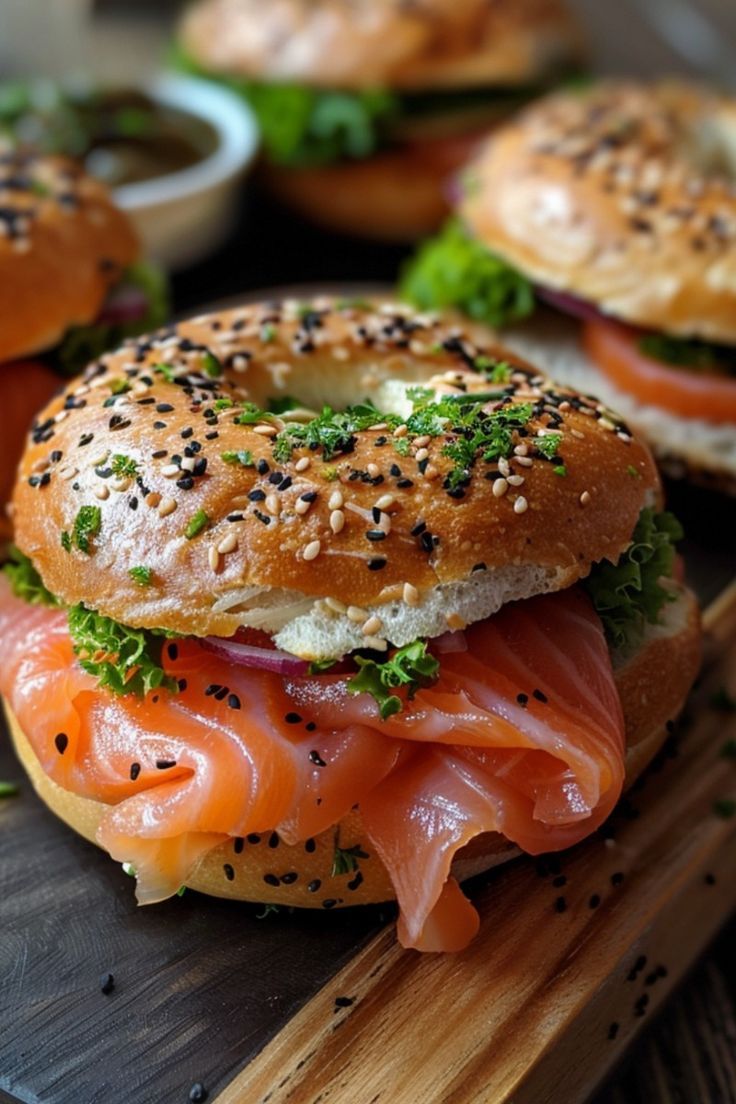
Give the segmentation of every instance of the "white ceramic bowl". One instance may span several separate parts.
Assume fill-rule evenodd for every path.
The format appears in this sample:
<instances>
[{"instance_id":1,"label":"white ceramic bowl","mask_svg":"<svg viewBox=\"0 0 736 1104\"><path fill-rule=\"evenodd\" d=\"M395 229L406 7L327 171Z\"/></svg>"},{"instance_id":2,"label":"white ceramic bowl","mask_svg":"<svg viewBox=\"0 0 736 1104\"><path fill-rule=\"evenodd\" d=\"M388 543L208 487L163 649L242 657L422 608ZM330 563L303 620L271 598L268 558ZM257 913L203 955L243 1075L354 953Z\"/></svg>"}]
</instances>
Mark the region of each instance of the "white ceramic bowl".
<instances>
[{"instance_id":1,"label":"white ceramic bowl","mask_svg":"<svg viewBox=\"0 0 736 1104\"><path fill-rule=\"evenodd\" d=\"M144 255L170 270L177 270L192 264L214 251L225 239L233 224L242 190L241 179L254 160L260 142L254 114L241 99L226 89L207 81L182 76L165 74L144 85L144 90L156 101L199 117L211 125L218 136L217 146L211 154L190 167L145 181L122 185L114 190L115 201L131 218L142 240Z\"/></svg>"}]
</instances>

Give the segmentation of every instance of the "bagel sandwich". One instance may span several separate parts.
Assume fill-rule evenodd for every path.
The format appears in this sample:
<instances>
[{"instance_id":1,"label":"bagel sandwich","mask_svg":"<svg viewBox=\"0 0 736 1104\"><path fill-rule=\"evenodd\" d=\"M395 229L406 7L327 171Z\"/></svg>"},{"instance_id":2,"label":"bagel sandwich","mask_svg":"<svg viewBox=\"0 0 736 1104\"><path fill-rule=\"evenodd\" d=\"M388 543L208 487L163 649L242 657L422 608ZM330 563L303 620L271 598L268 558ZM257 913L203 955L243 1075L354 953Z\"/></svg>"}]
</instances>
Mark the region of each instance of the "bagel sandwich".
<instances>
[{"instance_id":1,"label":"bagel sandwich","mask_svg":"<svg viewBox=\"0 0 736 1104\"><path fill-rule=\"evenodd\" d=\"M736 100L713 90L681 82L599 82L582 91L556 94L541 101L495 132L462 175L455 218L437 239L426 244L404 274L403 294L424 308L453 306L504 331L504 340L562 381L604 400L644 435L668 476L689 478L719 490L736 494L736 202L732 157Z\"/></svg>"},{"instance_id":2,"label":"bagel sandwich","mask_svg":"<svg viewBox=\"0 0 736 1104\"><path fill-rule=\"evenodd\" d=\"M490 5L484 0L427 0L411 5L394 0L345 4L336 0L281 0L267 6L255 0L198 0L186 10L179 29L176 64L201 76L226 82L250 103L260 122L264 148L263 179L272 192L304 215L338 231L391 240L411 240L436 228L447 213L445 181L469 155L481 134L582 59L580 30L561 0L503 0Z\"/></svg>"},{"instance_id":3,"label":"bagel sandwich","mask_svg":"<svg viewBox=\"0 0 736 1104\"><path fill-rule=\"evenodd\" d=\"M76 373L104 350L118 345L126 336L151 329L165 321L165 291L160 273L140 260L139 244L127 217L114 206L106 189L67 159L23 152L0 144L0 395L2 399L2 474L0 478L0 505L5 503L12 488L14 470L32 417L61 385L62 377ZM0 519L0 533L7 537L6 523Z\"/></svg>"},{"instance_id":4,"label":"bagel sandwich","mask_svg":"<svg viewBox=\"0 0 736 1104\"><path fill-rule=\"evenodd\" d=\"M570 846L595 831L661 744L696 675L700 635L698 608L677 567L678 523L663 511L658 473L647 447L601 404L553 382L503 347L480 347L452 323L396 305L317 299L258 304L194 319L129 342L95 362L38 416L21 463L13 499L16 551L0 583L0 684L16 748L40 796L59 816L136 874L138 901L155 903L186 887L242 900L327 909L397 899L401 942L425 950L460 950L480 922L458 882L522 851L536 854Z\"/></svg>"}]
</instances>

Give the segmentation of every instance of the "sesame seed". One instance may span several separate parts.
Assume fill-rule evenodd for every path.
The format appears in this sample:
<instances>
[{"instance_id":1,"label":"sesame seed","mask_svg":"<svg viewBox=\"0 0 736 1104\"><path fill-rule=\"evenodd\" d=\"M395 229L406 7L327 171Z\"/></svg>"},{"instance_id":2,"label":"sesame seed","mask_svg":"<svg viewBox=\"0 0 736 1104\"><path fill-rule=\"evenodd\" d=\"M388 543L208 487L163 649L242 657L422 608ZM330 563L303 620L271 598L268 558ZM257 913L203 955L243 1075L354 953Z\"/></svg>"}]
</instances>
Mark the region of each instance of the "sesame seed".
<instances>
[{"instance_id":1,"label":"sesame seed","mask_svg":"<svg viewBox=\"0 0 736 1104\"><path fill-rule=\"evenodd\" d=\"M492 486L492 492L494 496L498 498L504 495L508 488L508 483L506 478L500 477L495 479Z\"/></svg>"},{"instance_id":2,"label":"sesame seed","mask_svg":"<svg viewBox=\"0 0 736 1104\"><path fill-rule=\"evenodd\" d=\"M298 515L305 515L311 507L311 500L301 497L295 502L294 509Z\"/></svg>"},{"instance_id":3,"label":"sesame seed","mask_svg":"<svg viewBox=\"0 0 736 1104\"><path fill-rule=\"evenodd\" d=\"M420 463L428 458L429 454L429 450L425 447L420 449L415 453L415 458L418 463Z\"/></svg>"},{"instance_id":4,"label":"sesame seed","mask_svg":"<svg viewBox=\"0 0 736 1104\"><path fill-rule=\"evenodd\" d=\"M376 635L381 630L383 623L381 619L374 615L367 620L362 626L362 633L366 636L371 637Z\"/></svg>"},{"instance_id":5,"label":"sesame seed","mask_svg":"<svg viewBox=\"0 0 736 1104\"><path fill-rule=\"evenodd\" d=\"M510 486L518 487L522 485L525 481L525 477L515 474L508 476L507 481Z\"/></svg>"},{"instance_id":6,"label":"sesame seed","mask_svg":"<svg viewBox=\"0 0 736 1104\"><path fill-rule=\"evenodd\" d=\"M154 508L160 504L161 500L161 495L156 492L151 492L145 497L144 501L147 506Z\"/></svg>"},{"instance_id":7,"label":"sesame seed","mask_svg":"<svg viewBox=\"0 0 736 1104\"><path fill-rule=\"evenodd\" d=\"M330 526L334 534L341 532L345 524L345 516L341 509L334 509L330 516Z\"/></svg>"},{"instance_id":8,"label":"sesame seed","mask_svg":"<svg viewBox=\"0 0 736 1104\"><path fill-rule=\"evenodd\" d=\"M302 472L309 468L311 462L309 457L305 456L299 459L295 464L295 470L298 472Z\"/></svg>"},{"instance_id":9,"label":"sesame seed","mask_svg":"<svg viewBox=\"0 0 736 1104\"><path fill-rule=\"evenodd\" d=\"M238 546L238 536L234 533L230 533L223 539L217 547L217 552L222 555L227 554L235 550Z\"/></svg>"},{"instance_id":10,"label":"sesame seed","mask_svg":"<svg viewBox=\"0 0 736 1104\"><path fill-rule=\"evenodd\" d=\"M160 502L158 508L158 515L163 518L174 512L177 508L177 503L173 498L165 497Z\"/></svg>"},{"instance_id":11,"label":"sesame seed","mask_svg":"<svg viewBox=\"0 0 736 1104\"><path fill-rule=\"evenodd\" d=\"M405 436L408 432L408 428L406 424L401 424L393 432L393 437L398 438Z\"/></svg>"},{"instance_id":12,"label":"sesame seed","mask_svg":"<svg viewBox=\"0 0 736 1104\"><path fill-rule=\"evenodd\" d=\"M262 436L273 437L277 435L278 431L274 426L262 424L264 425L257 425L253 427L253 432Z\"/></svg>"},{"instance_id":13,"label":"sesame seed","mask_svg":"<svg viewBox=\"0 0 736 1104\"><path fill-rule=\"evenodd\" d=\"M591 500L591 495L587 490L582 492L579 499L581 506L585 506L589 504Z\"/></svg>"},{"instance_id":14,"label":"sesame seed","mask_svg":"<svg viewBox=\"0 0 736 1104\"><path fill-rule=\"evenodd\" d=\"M374 507L380 511L384 511L390 508L395 503L395 497L391 494L385 494L380 497L377 500Z\"/></svg>"},{"instance_id":15,"label":"sesame seed","mask_svg":"<svg viewBox=\"0 0 736 1104\"><path fill-rule=\"evenodd\" d=\"M573 427L570 431L572 435L578 439L584 439L585 436L583 432Z\"/></svg>"},{"instance_id":16,"label":"sesame seed","mask_svg":"<svg viewBox=\"0 0 736 1104\"><path fill-rule=\"evenodd\" d=\"M446 621L449 628L454 631L459 630L464 628L466 623L460 614L456 612L453 612L446 615Z\"/></svg>"},{"instance_id":17,"label":"sesame seed","mask_svg":"<svg viewBox=\"0 0 736 1104\"><path fill-rule=\"evenodd\" d=\"M364 644L367 648L378 651L386 651L388 648L388 642L384 639L374 636L365 635L364 640Z\"/></svg>"},{"instance_id":18,"label":"sesame seed","mask_svg":"<svg viewBox=\"0 0 736 1104\"><path fill-rule=\"evenodd\" d=\"M332 493L328 501L328 508L333 511L338 510L344 505L344 497L341 491L336 489Z\"/></svg>"},{"instance_id":19,"label":"sesame seed","mask_svg":"<svg viewBox=\"0 0 736 1104\"><path fill-rule=\"evenodd\" d=\"M417 606L419 603L419 592L415 586L408 582L405 582L403 588L403 599L406 604L410 606Z\"/></svg>"},{"instance_id":20,"label":"sesame seed","mask_svg":"<svg viewBox=\"0 0 736 1104\"><path fill-rule=\"evenodd\" d=\"M328 597L323 600L327 606L336 613L341 614L346 614L347 611L347 607L344 603L337 599L332 597Z\"/></svg>"},{"instance_id":21,"label":"sesame seed","mask_svg":"<svg viewBox=\"0 0 736 1104\"><path fill-rule=\"evenodd\" d=\"M350 605L347 609L346 614L349 620L355 623L363 624L369 616L368 611L360 607Z\"/></svg>"},{"instance_id":22,"label":"sesame seed","mask_svg":"<svg viewBox=\"0 0 736 1104\"><path fill-rule=\"evenodd\" d=\"M321 550L321 544L320 540L314 540L307 544L303 551L303 559L306 561L311 561L317 558Z\"/></svg>"},{"instance_id":23,"label":"sesame seed","mask_svg":"<svg viewBox=\"0 0 736 1104\"><path fill-rule=\"evenodd\" d=\"M515 456L515 462L520 465L524 467L531 467L534 462L532 458L525 456Z\"/></svg>"},{"instance_id":24,"label":"sesame seed","mask_svg":"<svg viewBox=\"0 0 736 1104\"><path fill-rule=\"evenodd\" d=\"M167 478L172 478L179 475L180 471L179 466L175 464L169 464L164 466L161 470L161 474Z\"/></svg>"},{"instance_id":25,"label":"sesame seed","mask_svg":"<svg viewBox=\"0 0 736 1104\"><path fill-rule=\"evenodd\" d=\"M105 484L101 484L95 488L94 492L96 497L102 501L106 500L109 496L109 489Z\"/></svg>"},{"instance_id":26,"label":"sesame seed","mask_svg":"<svg viewBox=\"0 0 736 1104\"><path fill-rule=\"evenodd\" d=\"M517 514L521 514L525 512L528 507L528 503L526 497L519 495L514 502L513 510Z\"/></svg>"},{"instance_id":27,"label":"sesame seed","mask_svg":"<svg viewBox=\"0 0 736 1104\"><path fill-rule=\"evenodd\" d=\"M508 462L504 457L499 457L497 463L498 469L502 476L507 477L511 472Z\"/></svg>"},{"instance_id":28,"label":"sesame seed","mask_svg":"<svg viewBox=\"0 0 736 1104\"><path fill-rule=\"evenodd\" d=\"M213 545L211 545L208 550L208 561L211 569L216 572L219 568L220 556L217 548Z\"/></svg>"},{"instance_id":29,"label":"sesame seed","mask_svg":"<svg viewBox=\"0 0 736 1104\"><path fill-rule=\"evenodd\" d=\"M380 474L380 470L378 466L374 463L368 463L366 469L368 473L373 479L377 478Z\"/></svg>"},{"instance_id":30,"label":"sesame seed","mask_svg":"<svg viewBox=\"0 0 736 1104\"><path fill-rule=\"evenodd\" d=\"M196 461L195 461L194 457L185 456L181 461L181 468L190 472L192 472L194 469Z\"/></svg>"},{"instance_id":31,"label":"sesame seed","mask_svg":"<svg viewBox=\"0 0 736 1104\"><path fill-rule=\"evenodd\" d=\"M277 495L274 493L270 493L265 500L265 508L270 514L276 516L279 512L279 501Z\"/></svg>"}]
</instances>

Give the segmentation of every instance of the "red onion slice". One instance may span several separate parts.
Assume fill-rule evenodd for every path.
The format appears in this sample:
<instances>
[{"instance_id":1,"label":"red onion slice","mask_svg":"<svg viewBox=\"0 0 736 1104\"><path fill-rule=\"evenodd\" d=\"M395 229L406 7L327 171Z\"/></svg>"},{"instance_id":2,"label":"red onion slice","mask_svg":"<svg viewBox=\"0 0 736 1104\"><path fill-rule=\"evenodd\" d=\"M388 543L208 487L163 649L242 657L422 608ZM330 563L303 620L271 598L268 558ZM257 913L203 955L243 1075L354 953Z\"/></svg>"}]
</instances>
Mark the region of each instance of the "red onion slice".
<instances>
[{"instance_id":1,"label":"red onion slice","mask_svg":"<svg viewBox=\"0 0 736 1104\"><path fill-rule=\"evenodd\" d=\"M268 671L291 677L298 677L308 674L309 663L290 654L276 649L263 648L236 642L226 638L208 637L201 640L202 646L235 664Z\"/></svg>"},{"instance_id":2,"label":"red onion slice","mask_svg":"<svg viewBox=\"0 0 736 1104\"><path fill-rule=\"evenodd\" d=\"M145 293L138 287L131 285L123 285L112 292L103 305L97 320L99 323L110 325L122 325L142 318L146 315L148 308L148 299Z\"/></svg>"},{"instance_id":3,"label":"red onion slice","mask_svg":"<svg viewBox=\"0 0 736 1104\"><path fill-rule=\"evenodd\" d=\"M431 650L439 654L444 654L464 652L468 650L467 640L464 632L460 630L458 631L449 631L434 639L429 642Z\"/></svg>"},{"instance_id":4,"label":"red onion slice","mask_svg":"<svg viewBox=\"0 0 736 1104\"><path fill-rule=\"evenodd\" d=\"M596 321L605 320L606 316L591 303L570 294L535 284L535 292L537 297L561 312L584 321Z\"/></svg>"}]
</instances>

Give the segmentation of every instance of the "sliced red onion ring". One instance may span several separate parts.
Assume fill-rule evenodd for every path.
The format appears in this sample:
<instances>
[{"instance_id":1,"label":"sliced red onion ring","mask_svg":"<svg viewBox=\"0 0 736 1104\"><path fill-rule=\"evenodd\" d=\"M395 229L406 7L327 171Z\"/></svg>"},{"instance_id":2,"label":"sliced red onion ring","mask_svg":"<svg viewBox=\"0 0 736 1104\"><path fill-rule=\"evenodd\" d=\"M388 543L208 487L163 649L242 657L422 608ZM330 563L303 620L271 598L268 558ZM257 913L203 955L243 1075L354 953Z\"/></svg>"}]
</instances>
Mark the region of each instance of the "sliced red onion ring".
<instances>
[{"instance_id":1,"label":"sliced red onion ring","mask_svg":"<svg viewBox=\"0 0 736 1104\"><path fill-rule=\"evenodd\" d=\"M461 629L457 631L449 631L430 641L430 646L431 650L439 654L444 654L464 652L468 650L467 640L465 634Z\"/></svg>"},{"instance_id":2,"label":"sliced red onion ring","mask_svg":"<svg viewBox=\"0 0 736 1104\"><path fill-rule=\"evenodd\" d=\"M201 640L202 646L238 665L269 671L286 676L297 677L308 674L309 663L283 651L244 644L220 637L208 637Z\"/></svg>"},{"instance_id":3,"label":"sliced red onion ring","mask_svg":"<svg viewBox=\"0 0 736 1104\"><path fill-rule=\"evenodd\" d=\"M535 292L537 297L563 313L584 321L596 321L605 320L606 316L591 303L572 295L535 284Z\"/></svg>"},{"instance_id":4,"label":"sliced red onion ring","mask_svg":"<svg viewBox=\"0 0 736 1104\"><path fill-rule=\"evenodd\" d=\"M122 325L143 318L148 310L148 298L141 288L131 285L124 285L113 290L103 305L99 315L97 321L107 325Z\"/></svg>"}]
</instances>

